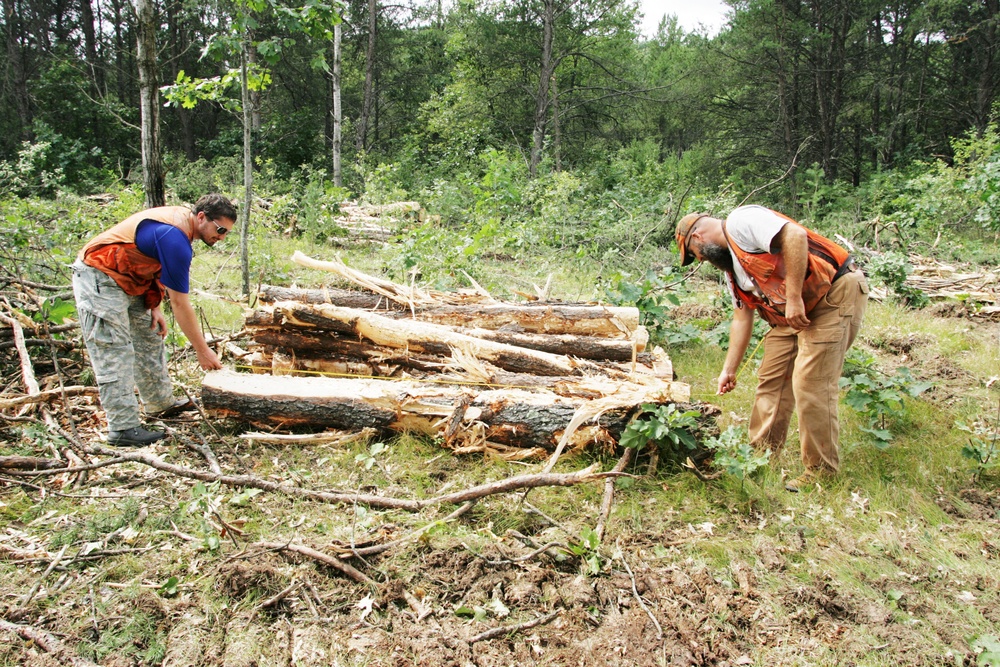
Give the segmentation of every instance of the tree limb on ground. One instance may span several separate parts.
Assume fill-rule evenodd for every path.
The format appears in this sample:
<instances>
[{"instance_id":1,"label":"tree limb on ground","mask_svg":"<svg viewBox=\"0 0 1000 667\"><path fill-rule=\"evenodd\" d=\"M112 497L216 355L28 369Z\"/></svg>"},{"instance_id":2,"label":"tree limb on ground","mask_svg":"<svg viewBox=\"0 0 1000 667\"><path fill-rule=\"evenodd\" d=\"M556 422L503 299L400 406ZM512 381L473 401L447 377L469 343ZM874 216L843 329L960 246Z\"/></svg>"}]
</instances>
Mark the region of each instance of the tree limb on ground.
<instances>
[{"instance_id":1,"label":"tree limb on ground","mask_svg":"<svg viewBox=\"0 0 1000 667\"><path fill-rule=\"evenodd\" d=\"M241 488L254 488L286 495L336 504L360 503L372 507L418 511L427 507L443 504L457 504L515 490L535 488L545 486L569 486L601 480L614 473L595 472L596 464L571 473L544 473L520 475L433 497L419 500L394 498L371 494L364 494L342 491L315 491L246 475L222 475L207 471L188 468L168 463L151 454L140 452L122 452L103 446L95 445L90 448L92 453L115 456L121 460L144 464L164 472L191 479Z\"/></svg>"},{"instance_id":2,"label":"tree limb on ground","mask_svg":"<svg viewBox=\"0 0 1000 667\"><path fill-rule=\"evenodd\" d=\"M468 640L470 644L502 636L506 636L524 630L548 623L553 620L561 613L558 610L523 623L499 627L479 633Z\"/></svg>"},{"instance_id":3,"label":"tree limb on ground","mask_svg":"<svg viewBox=\"0 0 1000 667\"><path fill-rule=\"evenodd\" d=\"M307 546L290 542L258 542L252 546L272 551L287 551L303 555L333 568L359 583L375 584L375 581L349 564L337 558Z\"/></svg>"},{"instance_id":4,"label":"tree limb on ground","mask_svg":"<svg viewBox=\"0 0 1000 667\"><path fill-rule=\"evenodd\" d=\"M31 395L36 395L41 391L35 376L31 360L24 342L25 340L23 329L19 321L15 318L4 313L0 313L0 321L4 322L12 328L14 343L19 355L23 381L26 391Z\"/></svg>"},{"instance_id":5,"label":"tree limb on ground","mask_svg":"<svg viewBox=\"0 0 1000 667\"><path fill-rule=\"evenodd\" d=\"M90 395L97 395L99 390L95 387L81 386L70 386L63 389L52 389L38 392L33 394L9 398L0 398L0 410L31 404L45 402L62 397L64 392L66 396Z\"/></svg>"},{"instance_id":6,"label":"tree limb on ground","mask_svg":"<svg viewBox=\"0 0 1000 667\"><path fill-rule=\"evenodd\" d=\"M26 640L34 643L45 652L50 654L61 664L73 667L101 667L97 664L74 654L67 648L53 635L35 627L13 623L0 619L0 630L14 633Z\"/></svg>"}]
</instances>

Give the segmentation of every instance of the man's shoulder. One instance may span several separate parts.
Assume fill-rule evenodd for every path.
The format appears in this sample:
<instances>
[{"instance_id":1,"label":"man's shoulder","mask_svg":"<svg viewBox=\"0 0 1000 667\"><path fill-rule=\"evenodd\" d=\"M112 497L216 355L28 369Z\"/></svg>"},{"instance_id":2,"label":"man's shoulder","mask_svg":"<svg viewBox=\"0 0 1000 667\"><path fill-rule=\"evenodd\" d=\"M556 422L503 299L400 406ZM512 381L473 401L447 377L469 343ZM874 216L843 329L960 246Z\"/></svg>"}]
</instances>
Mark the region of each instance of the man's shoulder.
<instances>
[{"instance_id":1,"label":"man's shoulder","mask_svg":"<svg viewBox=\"0 0 1000 667\"><path fill-rule=\"evenodd\" d=\"M733 209L726 219L727 225L738 224L744 225L761 224L784 224L788 219L770 208L758 205L744 205Z\"/></svg>"}]
</instances>

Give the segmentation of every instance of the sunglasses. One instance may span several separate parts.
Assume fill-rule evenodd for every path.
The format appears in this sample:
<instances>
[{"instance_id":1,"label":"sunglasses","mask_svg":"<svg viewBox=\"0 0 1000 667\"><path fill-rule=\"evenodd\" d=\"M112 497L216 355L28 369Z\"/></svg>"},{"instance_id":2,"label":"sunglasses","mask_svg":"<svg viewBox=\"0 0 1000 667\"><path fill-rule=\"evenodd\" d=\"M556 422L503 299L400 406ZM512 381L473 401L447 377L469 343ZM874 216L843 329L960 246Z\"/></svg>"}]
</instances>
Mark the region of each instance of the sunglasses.
<instances>
[{"instance_id":1,"label":"sunglasses","mask_svg":"<svg viewBox=\"0 0 1000 667\"><path fill-rule=\"evenodd\" d=\"M220 236L225 236L230 230L224 227L219 225L216 222L216 226L217 232Z\"/></svg>"}]
</instances>

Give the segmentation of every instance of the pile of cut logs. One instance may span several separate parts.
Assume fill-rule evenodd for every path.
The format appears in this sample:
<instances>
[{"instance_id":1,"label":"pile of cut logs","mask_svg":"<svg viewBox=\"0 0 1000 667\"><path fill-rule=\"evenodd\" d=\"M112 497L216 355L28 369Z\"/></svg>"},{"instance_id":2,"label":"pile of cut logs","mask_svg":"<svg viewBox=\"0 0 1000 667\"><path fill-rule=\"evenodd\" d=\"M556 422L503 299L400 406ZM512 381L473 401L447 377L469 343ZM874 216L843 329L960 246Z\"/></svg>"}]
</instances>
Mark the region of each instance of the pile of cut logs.
<instances>
[{"instance_id":1,"label":"pile of cut logs","mask_svg":"<svg viewBox=\"0 0 1000 667\"><path fill-rule=\"evenodd\" d=\"M356 285L358 289L302 289L263 287L257 308L246 315L246 328L253 342L243 365L252 373L210 372L203 381L203 402L209 410L269 428L331 427L348 430L414 431L440 438L445 446L458 452L488 451L509 458L539 457L552 450L597 444L613 448L632 415L642 404L687 403L690 399L689 386L674 381L670 360L661 349L647 350L648 337L635 308L553 302L499 303L481 288L456 293L428 292L356 272L340 262L321 262L297 253L293 259L301 265L330 271Z\"/></svg>"},{"instance_id":2,"label":"pile of cut logs","mask_svg":"<svg viewBox=\"0 0 1000 667\"><path fill-rule=\"evenodd\" d=\"M335 245L349 245L373 242L384 243L400 231L401 220L409 216L421 220L425 213L418 202L398 202L382 205L365 205L354 202L345 202L340 205L340 216L334 218L332 223L348 232L344 235L331 237Z\"/></svg>"}]
</instances>

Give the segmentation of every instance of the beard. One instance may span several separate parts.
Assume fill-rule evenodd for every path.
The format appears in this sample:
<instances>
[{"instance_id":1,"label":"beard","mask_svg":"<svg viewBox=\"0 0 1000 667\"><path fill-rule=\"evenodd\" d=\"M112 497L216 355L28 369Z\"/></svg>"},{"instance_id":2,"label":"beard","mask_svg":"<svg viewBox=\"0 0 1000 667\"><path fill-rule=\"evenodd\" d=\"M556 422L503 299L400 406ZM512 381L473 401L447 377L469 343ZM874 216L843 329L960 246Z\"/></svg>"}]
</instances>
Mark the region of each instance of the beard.
<instances>
[{"instance_id":1,"label":"beard","mask_svg":"<svg viewBox=\"0 0 1000 667\"><path fill-rule=\"evenodd\" d=\"M731 253L727 247L711 243L703 243L699 249L699 252L703 259L709 262L717 268L725 272L733 272L734 267Z\"/></svg>"}]
</instances>

